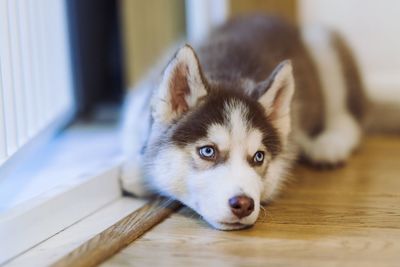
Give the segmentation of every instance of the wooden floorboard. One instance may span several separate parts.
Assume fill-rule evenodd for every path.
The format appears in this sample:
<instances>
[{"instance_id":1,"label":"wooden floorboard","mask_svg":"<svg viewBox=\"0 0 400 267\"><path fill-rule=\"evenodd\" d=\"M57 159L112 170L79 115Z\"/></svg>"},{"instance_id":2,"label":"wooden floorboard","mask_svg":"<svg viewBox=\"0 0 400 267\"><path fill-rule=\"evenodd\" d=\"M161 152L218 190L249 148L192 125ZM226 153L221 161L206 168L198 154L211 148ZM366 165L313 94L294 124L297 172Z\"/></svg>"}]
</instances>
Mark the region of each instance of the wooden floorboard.
<instances>
[{"instance_id":1,"label":"wooden floorboard","mask_svg":"<svg viewBox=\"0 0 400 267\"><path fill-rule=\"evenodd\" d=\"M332 171L316 171L300 165L294 169L292 180L279 199L266 207L266 212L261 214L255 227L241 231L225 232L214 230L191 211L183 209L152 229L119 253L103 264L103 266L308 266L396 266L400 266L400 138L390 137L369 137L344 169Z\"/></svg>"},{"instance_id":2,"label":"wooden floorboard","mask_svg":"<svg viewBox=\"0 0 400 267\"><path fill-rule=\"evenodd\" d=\"M110 227L96 235L68 254L55 262L50 266L57 267L84 267L95 266L101 263L131 243L155 225L159 223L175 211L181 207L180 203L162 198L154 199L139 209L133 212Z\"/></svg>"}]
</instances>

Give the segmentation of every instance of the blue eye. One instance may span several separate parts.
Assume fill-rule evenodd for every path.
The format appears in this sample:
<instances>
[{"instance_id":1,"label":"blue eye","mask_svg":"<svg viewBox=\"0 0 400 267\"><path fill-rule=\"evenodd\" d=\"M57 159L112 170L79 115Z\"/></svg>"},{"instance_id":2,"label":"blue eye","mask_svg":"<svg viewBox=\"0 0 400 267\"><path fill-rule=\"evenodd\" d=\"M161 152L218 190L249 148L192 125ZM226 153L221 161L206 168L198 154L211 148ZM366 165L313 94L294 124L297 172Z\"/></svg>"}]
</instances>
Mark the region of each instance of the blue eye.
<instances>
[{"instance_id":1,"label":"blue eye","mask_svg":"<svg viewBox=\"0 0 400 267\"><path fill-rule=\"evenodd\" d=\"M206 159L210 159L214 158L216 153L215 152L215 148L211 146L204 146L200 148L199 149L199 155L204 158Z\"/></svg>"},{"instance_id":2,"label":"blue eye","mask_svg":"<svg viewBox=\"0 0 400 267\"><path fill-rule=\"evenodd\" d=\"M264 158L264 152L260 151L257 151L254 155L253 159L255 163L260 164L263 162Z\"/></svg>"}]
</instances>

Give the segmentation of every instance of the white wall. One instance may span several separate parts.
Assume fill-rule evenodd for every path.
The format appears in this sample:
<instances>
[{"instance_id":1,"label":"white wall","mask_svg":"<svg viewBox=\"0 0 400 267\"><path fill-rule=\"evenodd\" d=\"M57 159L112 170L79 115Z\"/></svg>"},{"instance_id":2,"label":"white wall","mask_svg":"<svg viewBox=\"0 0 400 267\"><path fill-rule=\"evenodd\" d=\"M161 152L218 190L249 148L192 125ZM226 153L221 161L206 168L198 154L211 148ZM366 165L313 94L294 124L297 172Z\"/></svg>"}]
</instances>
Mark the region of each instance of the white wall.
<instances>
[{"instance_id":1,"label":"white wall","mask_svg":"<svg viewBox=\"0 0 400 267\"><path fill-rule=\"evenodd\" d=\"M218 25L222 23L227 19L229 10L229 0L186 0L186 17L187 39L192 43L196 43L200 42L207 36L211 29Z\"/></svg>"},{"instance_id":2,"label":"white wall","mask_svg":"<svg viewBox=\"0 0 400 267\"><path fill-rule=\"evenodd\" d=\"M346 37L353 49L361 66L364 79L371 95L376 97L398 101L400 104L400 1L386 0L377 1L373 0L300 0L299 4L300 12L300 21L304 24L313 24L315 23L327 25L337 29Z\"/></svg>"}]
</instances>

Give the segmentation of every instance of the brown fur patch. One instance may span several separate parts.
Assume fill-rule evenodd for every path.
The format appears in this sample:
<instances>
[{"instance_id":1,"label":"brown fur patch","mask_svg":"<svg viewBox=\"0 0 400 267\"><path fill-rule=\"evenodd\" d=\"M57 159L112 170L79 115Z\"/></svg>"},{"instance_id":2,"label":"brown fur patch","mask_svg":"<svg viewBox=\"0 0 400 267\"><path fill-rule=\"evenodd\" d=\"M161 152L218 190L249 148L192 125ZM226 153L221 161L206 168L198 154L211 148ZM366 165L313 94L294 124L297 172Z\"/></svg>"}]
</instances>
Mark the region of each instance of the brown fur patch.
<instances>
[{"instance_id":1,"label":"brown fur patch","mask_svg":"<svg viewBox=\"0 0 400 267\"><path fill-rule=\"evenodd\" d=\"M275 156L281 151L281 144L277 130L272 125L268 118L265 116L265 112L263 108L259 103L243 93L241 94L233 89L229 90L220 88L218 89L214 88L204 100L203 104L196 108L178 122L171 139L178 145L183 146L196 142L198 140L206 137L208 133L208 128L213 124L229 125L226 119L226 114L224 112L226 102L239 101L243 103L249 110L246 119L250 126L251 127L259 129L263 136L262 141L264 145L273 156Z\"/></svg>"},{"instance_id":2,"label":"brown fur patch","mask_svg":"<svg viewBox=\"0 0 400 267\"><path fill-rule=\"evenodd\" d=\"M190 92L189 84L186 77L189 70L187 66L183 63L179 63L174 69L170 83L170 95L171 99L170 103L171 103L172 110L180 114L187 112L189 108L185 98Z\"/></svg>"},{"instance_id":3,"label":"brown fur patch","mask_svg":"<svg viewBox=\"0 0 400 267\"><path fill-rule=\"evenodd\" d=\"M192 110L185 116L177 122L176 127L172 136L172 140L178 145L183 146L194 143L198 140L207 136L207 131L209 126L213 124L223 124L224 120L223 105L223 99L211 96L207 96L199 107Z\"/></svg>"}]
</instances>

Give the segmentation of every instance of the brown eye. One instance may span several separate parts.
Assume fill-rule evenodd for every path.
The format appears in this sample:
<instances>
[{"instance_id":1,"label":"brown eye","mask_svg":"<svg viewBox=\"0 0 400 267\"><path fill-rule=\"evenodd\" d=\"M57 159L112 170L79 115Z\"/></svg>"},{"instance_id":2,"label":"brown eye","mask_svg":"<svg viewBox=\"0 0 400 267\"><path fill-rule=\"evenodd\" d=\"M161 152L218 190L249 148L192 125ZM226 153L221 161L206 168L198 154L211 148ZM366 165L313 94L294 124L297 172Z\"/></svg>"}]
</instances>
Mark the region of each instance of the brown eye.
<instances>
[{"instance_id":1,"label":"brown eye","mask_svg":"<svg viewBox=\"0 0 400 267\"><path fill-rule=\"evenodd\" d=\"M201 157L207 159L213 159L215 157L216 153L216 151L214 147L212 146L204 146L199 148L198 152Z\"/></svg>"},{"instance_id":2,"label":"brown eye","mask_svg":"<svg viewBox=\"0 0 400 267\"><path fill-rule=\"evenodd\" d=\"M264 152L260 151L258 151L254 154L253 159L254 163L258 164L259 165L263 163L264 159Z\"/></svg>"}]
</instances>

